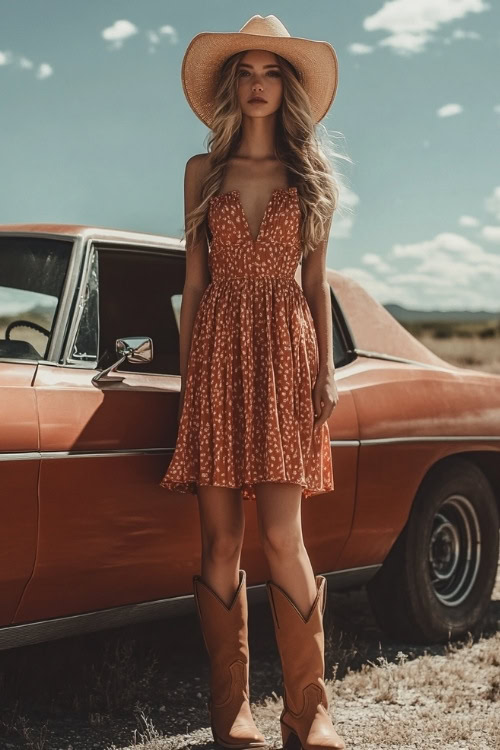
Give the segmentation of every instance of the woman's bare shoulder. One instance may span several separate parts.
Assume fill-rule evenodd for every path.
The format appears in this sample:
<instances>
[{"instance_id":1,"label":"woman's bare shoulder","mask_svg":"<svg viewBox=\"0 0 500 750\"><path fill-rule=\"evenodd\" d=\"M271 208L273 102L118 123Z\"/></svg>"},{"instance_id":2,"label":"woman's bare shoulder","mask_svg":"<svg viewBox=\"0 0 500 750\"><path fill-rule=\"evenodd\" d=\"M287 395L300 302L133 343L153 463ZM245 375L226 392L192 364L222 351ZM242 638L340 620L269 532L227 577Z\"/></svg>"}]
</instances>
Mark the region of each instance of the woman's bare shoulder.
<instances>
[{"instance_id":1,"label":"woman's bare shoulder","mask_svg":"<svg viewBox=\"0 0 500 750\"><path fill-rule=\"evenodd\" d=\"M203 182L203 181L208 173L210 154L208 153L200 153L192 156L187 160L185 170L185 179L190 182L192 180L197 183Z\"/></svg>"},{"instance_id":2,"label":"woman's bare shoulder","mask_svg":"<svg viewBox=\"0 0 500 750\"><path fill-rule=\"evenodd\" d=\"M208 158L209 154L196 154L188 159L186 165L184 179L184 185L185 207L186 214L190 212L200 204L202 189L207 176L209 167Z\"/></svg>"}]
</instances>

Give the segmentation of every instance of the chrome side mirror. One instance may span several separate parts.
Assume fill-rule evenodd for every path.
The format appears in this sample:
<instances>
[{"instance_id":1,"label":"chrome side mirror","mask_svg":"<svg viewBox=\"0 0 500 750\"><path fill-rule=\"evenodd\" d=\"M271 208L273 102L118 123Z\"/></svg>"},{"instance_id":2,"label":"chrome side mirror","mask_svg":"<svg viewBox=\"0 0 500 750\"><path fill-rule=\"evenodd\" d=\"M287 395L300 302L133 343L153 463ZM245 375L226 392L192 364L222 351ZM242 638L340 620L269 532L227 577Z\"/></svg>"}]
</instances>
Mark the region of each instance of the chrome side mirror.
<instances>
[{"instance_id":1,"label":"chrome side mirror","mask_svg":"<svg viewBox=\"0 0 500 750\"><path fill-rule=\"evenodd\" d=\"M123 381L125 376L117 374L115 376L108 374L112 372L126 360L132 364L142 364L152 361L153 357L153 340L149 337L131 337L116 339L116 353L121 357L109 367L97 373L91 380L92 384L95 385L102 380L106 382Z\"/></svg>"}]
</instances>

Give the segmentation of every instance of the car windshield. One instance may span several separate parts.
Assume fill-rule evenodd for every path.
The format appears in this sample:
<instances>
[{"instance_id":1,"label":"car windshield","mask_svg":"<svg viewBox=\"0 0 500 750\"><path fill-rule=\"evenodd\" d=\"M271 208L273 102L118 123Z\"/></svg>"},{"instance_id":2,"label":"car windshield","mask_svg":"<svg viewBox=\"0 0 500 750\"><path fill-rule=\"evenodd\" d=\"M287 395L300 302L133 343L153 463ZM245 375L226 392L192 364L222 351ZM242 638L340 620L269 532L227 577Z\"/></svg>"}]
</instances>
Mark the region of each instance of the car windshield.
<instances>
[{"instance_id":1,"label":"car windshield","mask_svg":"<svg viewBox=\"0 0 500 750\"><path fill-rule=\"evenodd\" d=\"M44 360L48 351L56 315L68 267L72 245L71 241L45 238L15 237L0 237L0 358Z\"/></svg>"}]
</instances>

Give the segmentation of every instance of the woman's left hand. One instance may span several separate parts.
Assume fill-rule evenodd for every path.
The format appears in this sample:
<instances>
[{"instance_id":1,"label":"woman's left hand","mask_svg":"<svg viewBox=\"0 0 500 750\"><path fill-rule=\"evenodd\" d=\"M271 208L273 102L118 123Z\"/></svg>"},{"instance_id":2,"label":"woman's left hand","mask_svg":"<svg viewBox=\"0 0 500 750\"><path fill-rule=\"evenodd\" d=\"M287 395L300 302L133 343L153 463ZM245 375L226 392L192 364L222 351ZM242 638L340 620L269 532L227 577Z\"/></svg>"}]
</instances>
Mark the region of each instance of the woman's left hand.
<instances>
[{"instance_id":1,"label":"woman's left hand","mask_svg":"<svg viewBox=\"0 0 500 750\"><path fill-rule=\"evenodd\" d=\"M315 415L314 426L315 430L328 420L333 410L338 403L339 397L335 381L335 371L327 370L325 371L320 371L317 377L312 393L314 411Z\"/></svg>"}]
</instances>

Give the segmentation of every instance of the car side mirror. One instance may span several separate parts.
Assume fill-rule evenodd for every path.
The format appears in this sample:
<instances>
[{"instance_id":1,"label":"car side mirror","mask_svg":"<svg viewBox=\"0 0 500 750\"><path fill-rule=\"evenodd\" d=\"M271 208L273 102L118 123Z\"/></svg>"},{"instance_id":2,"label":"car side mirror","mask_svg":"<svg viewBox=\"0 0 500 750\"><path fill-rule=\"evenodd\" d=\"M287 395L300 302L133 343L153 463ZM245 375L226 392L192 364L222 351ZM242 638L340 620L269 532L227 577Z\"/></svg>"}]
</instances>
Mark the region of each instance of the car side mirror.
<instances>
[{"instance_id":1,"label":"car side mirror","mask_svg":"<svg viewBox=\"0 0 500 750\"><path fill-rule=\"evenodd\" d=\"M116 339L116 352L120 358L109 367L97 373L91 381L94 386L100 381L110 382L117 381L123 381L125 376L119 375L109 375L126 360L132 364L143 364L152 361L153 357L153 340L149 337L129 337Z\"/></svg>"}]
</instances>

